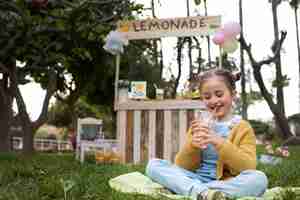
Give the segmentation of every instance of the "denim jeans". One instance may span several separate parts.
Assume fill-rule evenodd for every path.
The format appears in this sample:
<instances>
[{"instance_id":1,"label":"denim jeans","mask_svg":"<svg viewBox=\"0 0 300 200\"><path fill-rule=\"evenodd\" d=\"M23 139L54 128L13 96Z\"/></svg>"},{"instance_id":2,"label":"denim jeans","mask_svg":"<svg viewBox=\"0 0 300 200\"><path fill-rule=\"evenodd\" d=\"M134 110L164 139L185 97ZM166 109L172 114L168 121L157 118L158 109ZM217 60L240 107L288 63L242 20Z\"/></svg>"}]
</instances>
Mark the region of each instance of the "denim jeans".
<instances>
[{"instance_id":1,"label":"denim jeans","mask_svg":"<svg viewBox=\"0 0 300 200\"><path fill-rule=\"evenodd\" d=\"M260 196L264 193L267 188L268 182L266 175L262 172L257 170L246 170L242 172L238 175L228 180L210 180L205 177L203 177L198 174L188 170L179 167L166 160L156 159L151 159L146 168L146 173L153 181L157 182L172 191L178 194L191 197L196 200L198 194L205 191L209 189L217 190L223 192L226 196L231 197L256 196Z\"/></svg>"}]
</instances>

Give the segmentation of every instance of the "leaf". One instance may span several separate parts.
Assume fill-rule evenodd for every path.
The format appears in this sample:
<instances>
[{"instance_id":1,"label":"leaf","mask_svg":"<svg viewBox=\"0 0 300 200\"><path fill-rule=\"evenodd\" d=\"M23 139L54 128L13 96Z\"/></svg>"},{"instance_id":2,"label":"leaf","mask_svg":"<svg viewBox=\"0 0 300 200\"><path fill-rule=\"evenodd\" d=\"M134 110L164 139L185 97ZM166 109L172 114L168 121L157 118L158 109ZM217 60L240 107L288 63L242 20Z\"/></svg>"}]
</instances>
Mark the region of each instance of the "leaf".
<instances>
[{"instance_id":1,"label":"leaf","mask_svg":"<svg viewBox=\"0 0 300 200\"><path fill-rule=\"evenodd\" d=\"M197 6L201 4L201 0L194 0L195 4L196 6L197 4Z\"/></svg>"},{"instance_id":2,"label":"leaf","mask_svg":"<svg viewBox=\"0 0 300 200\"><path fill-rule=\"evenodd\" d=\"M65 24L63 20L57 20L56 23L57 28L63 30L65 30Z\"/></svg>"},{"instance_id":3,"label":"leaf","mask_svg":"<svg viewBox=\"0 0 300 200\"><path fill-rule=\"evenodd\" d=\"M283 75L281 79L275 79L272 83L272 87L287 87L289 84L290 78L287 77L287 75Z\"/></svg>"},{"instance_id":4,"label":"leaf","mask_svg":"<svg viewBox=\"0 0 300 200\"><path fill-rule=\"evenodd\" d=\"M61 182L65 193L69 192L75 185L75 182L71 180L68 180L60 179Z\"/></svg>"}]
</instances>

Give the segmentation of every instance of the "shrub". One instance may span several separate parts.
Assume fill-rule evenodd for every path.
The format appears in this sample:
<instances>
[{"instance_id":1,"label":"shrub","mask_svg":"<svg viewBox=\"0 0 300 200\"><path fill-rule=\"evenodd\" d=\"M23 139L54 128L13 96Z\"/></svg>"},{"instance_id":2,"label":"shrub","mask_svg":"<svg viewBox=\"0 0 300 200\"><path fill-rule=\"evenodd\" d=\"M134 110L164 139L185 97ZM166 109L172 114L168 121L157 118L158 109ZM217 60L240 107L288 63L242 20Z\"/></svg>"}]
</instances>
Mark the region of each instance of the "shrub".
<instances>
[{"instance_id":1,"label":"shrub","mask_svg":"<svg viewBox=\"0 0 300 200\"><path fill-rule=\"evenodd\" d=\"M35 135L35 139L36 138L46 139L48 136L48 131L45 129L38 129L38 130Z\"/></svg>"},{"instance_id":2,"label":"shrub","mask_svg":"<svg viewBox=\"0 0 300 200\"><path fill-rule=\"evenodd\" d=\"M290 122L291 121L296 122L300 122L300 113L298 113L293 115L292 115L288 117L288 121Z\"/></svg>"},{"instance_id":3,"label":"shrub","mask_svg":"<svg viewBox=\"0 0 300 200\"><path fill-rule=\"evenodd\" d=\"M256 120L249 120L250 123L255 132L256 135L269 134L270 134L271 130L271 128L269 124L268 123Z\"/></svg>"},{"instance_id":4,"label":"shrub","mask_svg":"<svg viewBox=\"0 0 300 200\"><path fill-rule=\"evenodd\" d=\"M291 127L292 124L294 127L294 133L298 136L300 136L300 113L296 113L298 114L295 114L291 116L288 117L288 121Z\"/></svg>"}]
</instances>

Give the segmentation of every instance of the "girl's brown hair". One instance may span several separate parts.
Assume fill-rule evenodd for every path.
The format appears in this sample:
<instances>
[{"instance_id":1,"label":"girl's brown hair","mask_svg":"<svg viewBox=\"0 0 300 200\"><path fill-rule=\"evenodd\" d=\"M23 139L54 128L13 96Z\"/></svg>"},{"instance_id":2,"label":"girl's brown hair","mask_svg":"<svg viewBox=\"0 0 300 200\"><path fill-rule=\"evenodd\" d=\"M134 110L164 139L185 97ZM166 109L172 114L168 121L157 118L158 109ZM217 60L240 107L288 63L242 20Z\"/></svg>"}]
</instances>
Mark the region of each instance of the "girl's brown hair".
<instances>
[{"instance_id":1,"label":"girl's brown hair","mask_svg":"<svg viewBox=\"0 0 300 200\"><path fill-rule=\"evenodd\" d=\"M240 73L232 74L229 70L223 69L214 69L206 71L198 77L199 82L199 86L200 92L204 83L210 78L214 76L216 76L222 78L224 82L228 88L231 92L235 91L236 87L235 82L239 80L240 78Z\"/></svg>"}]
</instances>

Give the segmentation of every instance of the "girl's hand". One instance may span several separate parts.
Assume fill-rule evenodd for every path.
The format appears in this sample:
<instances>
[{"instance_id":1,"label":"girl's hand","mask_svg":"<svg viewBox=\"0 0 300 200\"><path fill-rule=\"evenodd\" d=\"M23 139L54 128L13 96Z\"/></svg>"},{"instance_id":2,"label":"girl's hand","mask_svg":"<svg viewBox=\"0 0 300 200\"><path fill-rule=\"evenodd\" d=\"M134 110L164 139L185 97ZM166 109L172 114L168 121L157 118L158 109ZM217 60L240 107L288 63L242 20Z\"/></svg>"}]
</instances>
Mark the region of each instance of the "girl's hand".
<instances>
[{"instance_id":1,"label":"girl's hand","mask_svg":"<svg viewBox=\"0 0 300 200\"><path fill-rule=\"evenodd\" d=\"M191 130L192 128L192 145L201 149L203 149L207 148L207 145L210 144L215 145L213 146L217 147L221 145L225 142L225 139L217 135L211 130L209 130L208 126L200 121L199 120L196 120L192 121Z\"/></svg>"},{"instance_id":2,"label":"girl's hand","mask_svg":"<svg viewBox=\"0 0 300 200\"><path fill-rule=\"evenodd\" d=\"M208 144L210 144L214 145L215 148L217 148L221 146L225 141L225 139L224 138L217 135L212 132L210 132L207 136L207 137L202 140L200 145L206 148Z\"/></svg>"}]
</instances>

